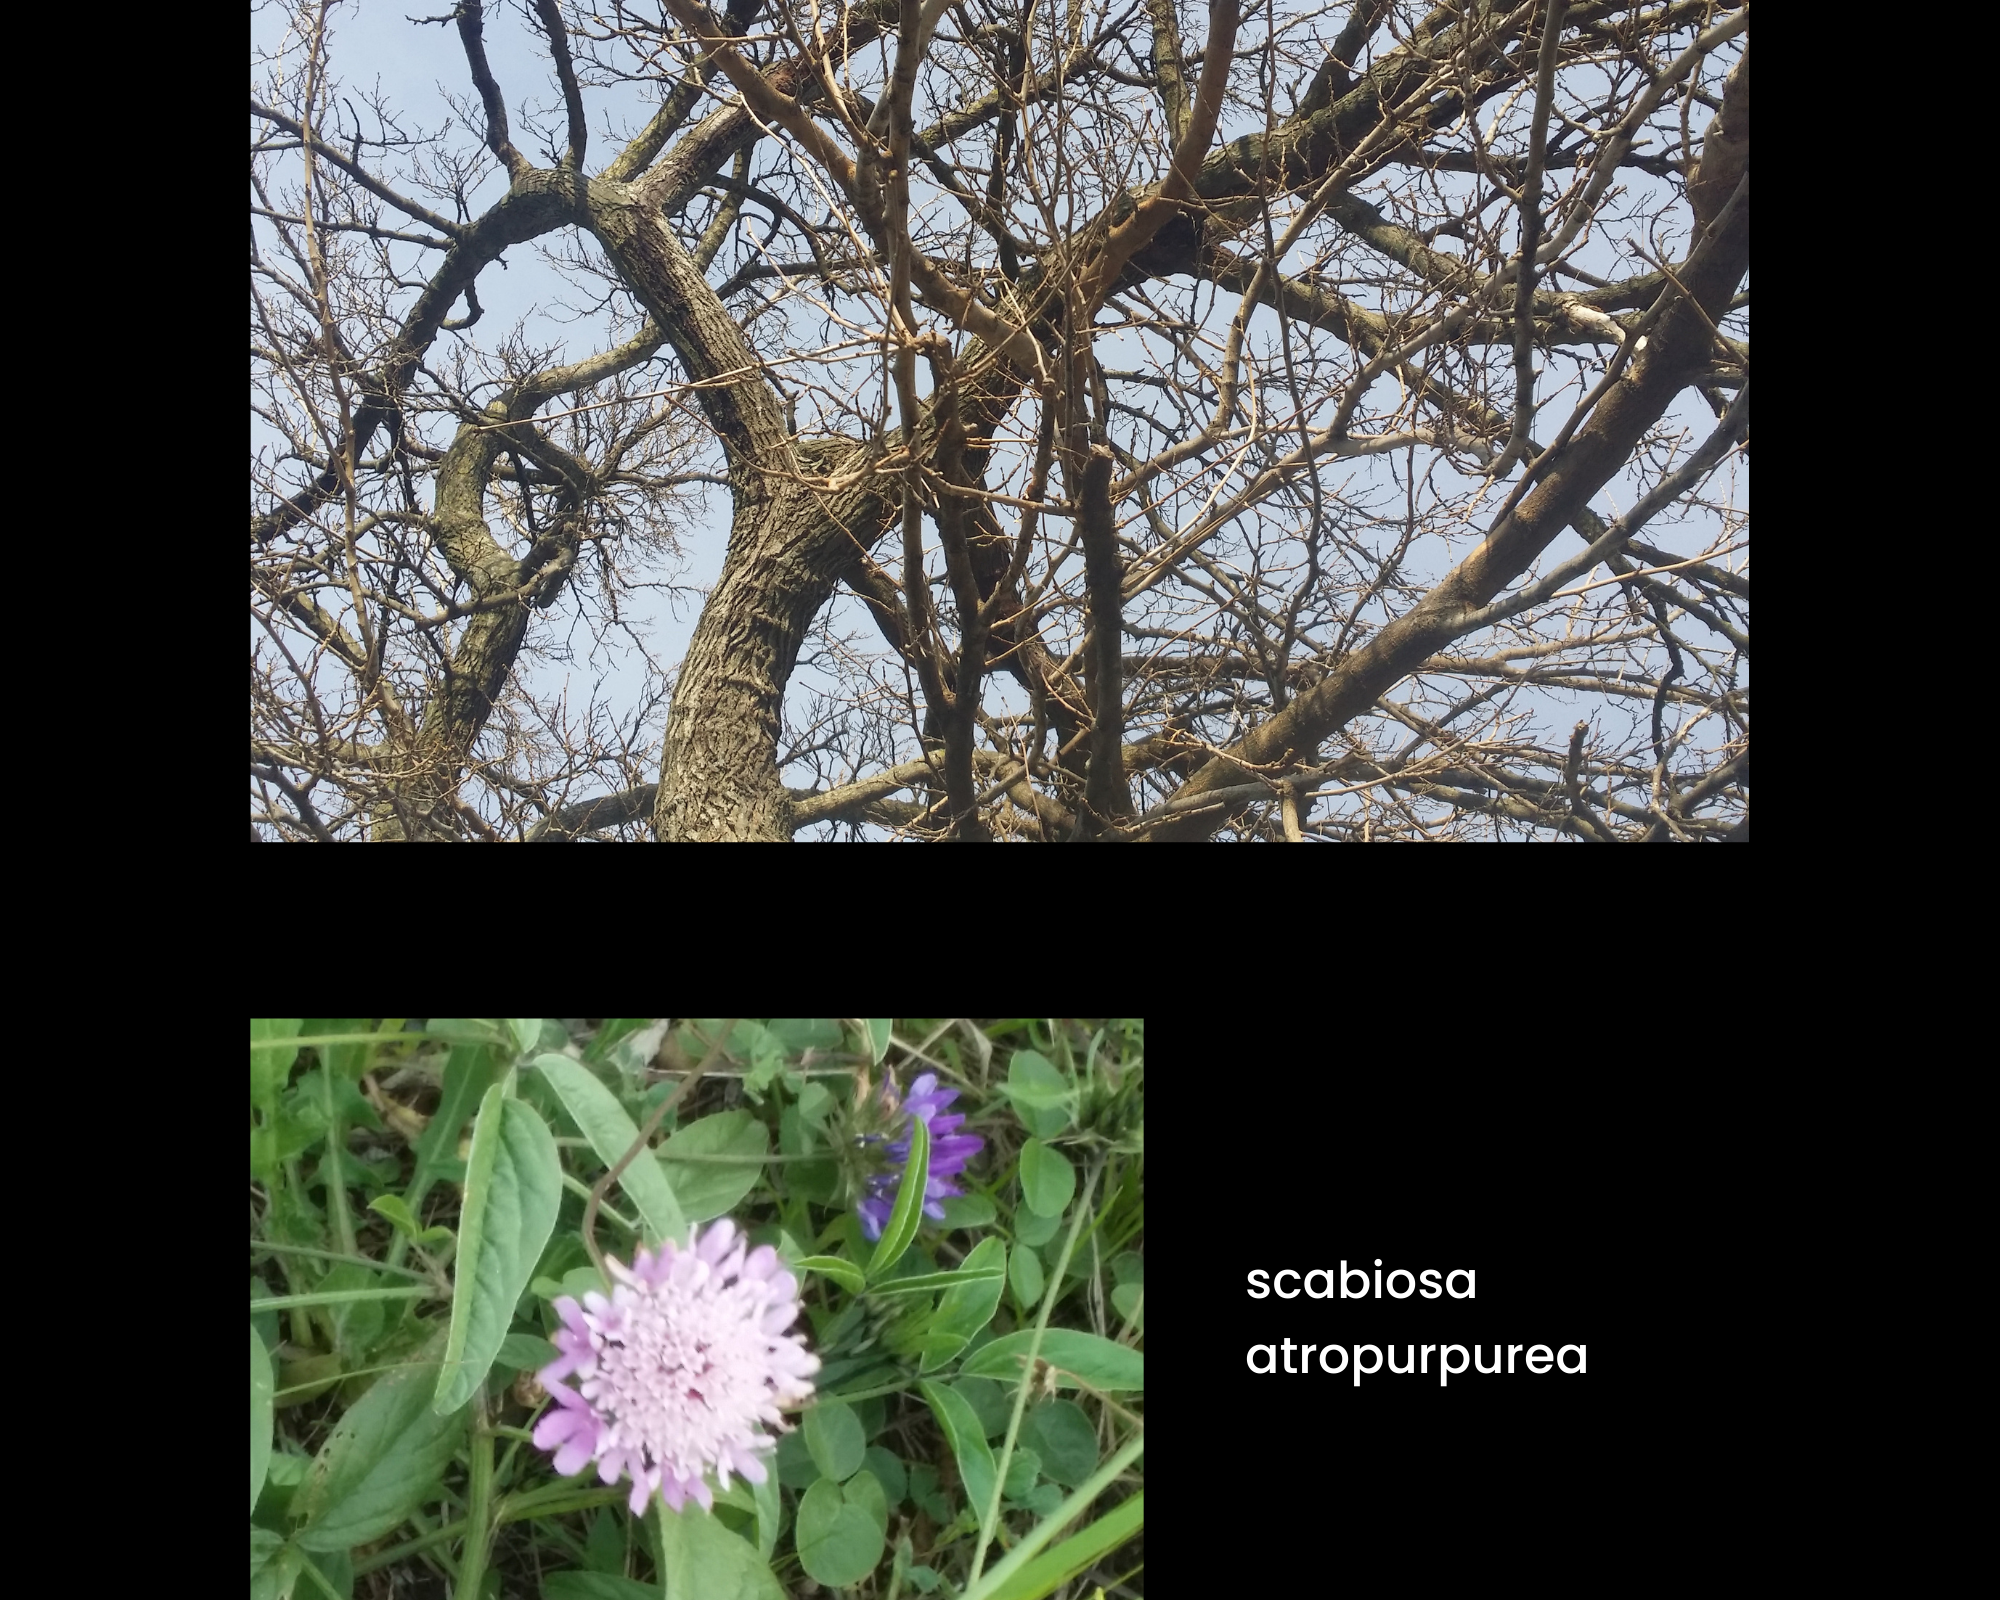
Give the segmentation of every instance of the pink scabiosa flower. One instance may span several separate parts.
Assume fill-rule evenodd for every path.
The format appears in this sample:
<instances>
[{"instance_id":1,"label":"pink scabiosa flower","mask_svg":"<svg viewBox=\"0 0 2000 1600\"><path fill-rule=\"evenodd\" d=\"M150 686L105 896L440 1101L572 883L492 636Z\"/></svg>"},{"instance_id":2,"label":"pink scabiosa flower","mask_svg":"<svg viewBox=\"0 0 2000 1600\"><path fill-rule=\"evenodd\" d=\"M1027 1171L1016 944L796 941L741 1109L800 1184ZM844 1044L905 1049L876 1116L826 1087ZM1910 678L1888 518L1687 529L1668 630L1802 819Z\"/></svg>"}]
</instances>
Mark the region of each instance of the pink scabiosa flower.
<instances>
[{"instance_id":1,"label":"pink scabiosa flower","mask_svg":"<svg viewBox=\"0 0 2000 1600\"><path fill-rule=\"evenodd\" d=\"M923 1212L937 1221L945 1218L941 1199L965 1193L952 1179L962 1171L971 1157L984 1148L981 1136L955 1134L965 1119L963 1114L942 1114L959 1097L956 1089L939 1089L936 1074L926 1072L912 1081L909 1094L899 1100L893 1077L885 1077L879 1096L869 1097L868 1110L885 1129L901 1129L901 1138L890 1140L886 1131L861 1135L862 1147L878 1152L878 1165L865 1179L866 1192L856 1207L867 1240L878 1240L890 1216L910 1153L909 1124L914 1117L924 1121L930 1134L929 1170Z\"/></svg>"},{"instance_id":2,"label":"pink scabiosa flower","mask_svg":"<svg viewBox=\"0 0 2000 1600\"><path fill-rule=\"evenodd\" d=\"M638 1515L656 1490L676 1512L691 1498L712 1509L708 1471L727 1489L732 1471L760 1484L768 1474L760 1455L773 1443L758 1424L786 1431L781 1409L808 1399L819 1361L789 1329L799 1311L796 1281L768 1245L748 1250L727 1218L693 1230L686 1248L664 1242L657 1254L640 1248L630 1268L607 1260L613 1293L557 1298L553 1304L563 1324L552 1336L561 1356L536 1375L556 1405L535 1425L534 1444L553 1451L556 1472L574 1476L594 1459L604 1484L631 1478L630 1510ZM575 1374L575 1387L559 1381Z\"/></svg>"}]
</instances>

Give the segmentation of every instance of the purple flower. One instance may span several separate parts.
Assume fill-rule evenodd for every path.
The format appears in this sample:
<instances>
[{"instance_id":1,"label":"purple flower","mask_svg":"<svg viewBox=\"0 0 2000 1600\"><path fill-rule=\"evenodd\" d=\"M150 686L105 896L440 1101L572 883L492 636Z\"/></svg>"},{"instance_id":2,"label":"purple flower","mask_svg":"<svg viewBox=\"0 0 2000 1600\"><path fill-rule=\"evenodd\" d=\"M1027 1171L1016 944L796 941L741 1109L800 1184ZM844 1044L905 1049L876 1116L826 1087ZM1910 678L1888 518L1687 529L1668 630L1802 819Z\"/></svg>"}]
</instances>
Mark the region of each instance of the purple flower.
<instances>
[{"instance_id":1,"label":"purple flower","mask_svg":"<svg viewBox=\"0 0 2000 1600\"><path fill-rule=\"evenodd\" d=\"M594 1459L604 1484L631 1478L630 1509L639 1515L655 1490L678 1512L689 1497L713 1507L706 1475L712 1469L725 1489L733 1471L758 1484L768 1475L760 1454L773 1443L758 1423L786 1432L781 1409L809 1398L819 1361L788 1328L798 1315L797 1283L768 1245L749 1250L727 1218L693 1230L686 1248L663 1242L658 1254L639 1249L631 1268L608 1261L613 1293L557 1298L553 1304L564 1325L552 1335L561 1355L536 1375L556 1404L533 1429L534 1445L553 1450L556 1473L572 1476ZM578 1374L574 1389L558 1380Z\"/></svg>"},{"instance_id":2,"label":"purple flower","mask_svg":"<svg viewBox=\"0 0 2000 1600\"><path fill-rule=\"evenodd\" d=\"M936 1074L926 1072L915 1079L899 1106L893 1078L885 1078L880 1095L880 1110L890 1118L889 1125L903 1129L901 1138L888 1143L884 1134L865 1135L862 1143L886 1147L886 1165L866 1178L867 1194L856 1205L867 1240L878 1240L890 1216L910 1152L909 1120L918 1117L925 1123L931 1138L924 1213L936 1220L944 1219L943 1198L963 1194L965 1190L949 1180L962 1172L969 1159L984 1147L981 1136L954 1134L964 1120L963 1114L941 1114L957 1099L959 1090L938 1088Z\"/></svg>"}]
</instances>

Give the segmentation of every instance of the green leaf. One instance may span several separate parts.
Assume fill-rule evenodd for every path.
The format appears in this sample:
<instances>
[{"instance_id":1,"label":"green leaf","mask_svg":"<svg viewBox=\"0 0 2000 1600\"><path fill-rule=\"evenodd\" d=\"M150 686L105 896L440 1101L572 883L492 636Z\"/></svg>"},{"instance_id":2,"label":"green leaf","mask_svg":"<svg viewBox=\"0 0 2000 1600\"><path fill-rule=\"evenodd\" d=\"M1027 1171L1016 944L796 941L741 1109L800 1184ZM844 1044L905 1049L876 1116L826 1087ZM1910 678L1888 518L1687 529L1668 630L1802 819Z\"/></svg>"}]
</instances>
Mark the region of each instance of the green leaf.
<instances>
[{"instance_id":1,"label":"green leaf","mask_svg":"<svg viewBox=\"0 0 2000 1600\"><path fill-rule=\"evenodd\" d=\"M908 1494L911 1504L928 1515L941 1526L949 1526L955 1514L941 1490L937 1468L929 1463L914 1463L910 1468Z\"/></svg>"},{"instance_id":2,"label":"green leaf","mask_svg":"<svg viewBox=\"0 0 2000 1600\"><path fill-rule=\"evenodd\" d=\"M702 1223L731 1211L759 1182L769 1150L769 1130L747 1110L731 1110L704 1117L678 1130L664 1145L660 1156L668 1179L689 1221ZM688 1157L705 1158L699 1161L680 1159Z\"/></svg>"},{"instance_id":3,"label":"green leaf","mask_svg":"<svg viewBox=\"0 0 2000 1600\"><path fill-rule=\"evenodd\" d=\"M1040 1600L1100 1562L1105 1555L1137 1534L1144 1525L1143 1490L1059 1544L1038 1554L990 1591L981 1586L981 1600Z\"/></svg>"},{"instance_id":4,"label":"green leaf","mask_svg":"<svg viewBox=\"0 0 2000 1600\"><path fill-rule=\"evenodd\" d=\"M732 1060L747 1060L747 1065L739 1081L744 1095L754 1104L761 1106L766 1092L787 1072L787 1049L784 1043L771 1029L755 1021L739 1020L732 1029L728 1042L728 1050Z\"/></svg>"},{"instance_id":5,"label":"green leaf","mask_svg":"<svg viewBox=\"0 0 2000 1600\"><path fill-rule=\"evenodd\" d=\"M816 1255L802 1258L791 1265L794 1272L814 1272L830 1278L851 1293L859 1293L865 1285L865 1276L861 1270L843 1257Z\"/></svg>"},{"instance_id":6,"label":"green leaf","mask_svg":"<svg viewBox=\"0 0 2000 1600\"><path fill-rule=\"evenodd\" d=\"M891 1216L878 1241L868 1268L870 1282L879 1282L900 1259L914 1240L920 1223L928 1178L929 1148L928 1125L920 1118L912 1117L910 1124L910 1151Z\"/></svg>"},{"instance_id":7,"label":"green leaf","mask_svg":"<svg viewBox=\"0 0 2000 1600\"><path fill-rule=\"evenodd\" d=\"M548 1572L543 1578L540 1589L541 1600L659 1600L660 1587L659 1583L643 1584L606 1571L591 1572ZM598 1526L612 1526L606 1518ZM622 1558L623 1544L621 1539L619 1548Z\"/></svg>"},{"instance_id":8,"label":"green leaf","mask_svg":"<svg viewBox=\"0 0 2000 1600\"><path fill-rule=\"evenodd\" d=\"M796 1429L779 1439L774 1455L775 1477L784 1488L797 1490L808 1486L818 1479L819 1474L806 1449L802 1433Z\"/></svg>"},{"instance_id":9,"label":"green leaf","mask_svg":"<svg viewBox=\"0 0 2000 1600\"><path fill-rule=\"evenodd\" d=\"M966 1402L978 1419L984 1436L989 1442L1002 1437L1007 1430L1011 1416L1014 1398L1012 1390L991 1378L961 1376L951 1385L953 1392Z\"/></svg>"},{"instance_id":10,"label":"green leaf","mask_svg":"<svg viewBox=\"0 0 2000 1600\"><path fill-rule=\"evenodd\" d=\"M1005 1244L999 1238L987 1238L974 1248L953 1276L961 1280L943 1296L933 1323L933 1331L969 1337L977 1333L989 1323L999 1303L1007 1255Z\"/></svg>"},{"instance_id":11,"label":"green leaf","mask_svg":"<svg viewBox=\"0 0 2000 1600\"><path fill-rule=\"evenodd\" d=\"M316 1046L322 1066L336 1078L352 1083L358 1081L367 1066L374 1047L350 1040ZM331 1037L372 1032L372 1019L323 1018L306 1019L301 1031L308 1036Z\"/></svg>"},{"instance_id":12,"label":"green leaf","mask_svg":"<svg viewBox=\"0 0 2000 1600\"><path fill-rule=\"evenodd\" d=\"M273 1094L285 1083L299 1049L292 1041L300 1032L302 1019L253 1019L250 1023L252 1089L253 1098L263 1094Z\"/></svg>"},{"instance_id":13,"label":"green leaf","mask_svg":"<svg viewBox=\"0 0 2000 1600\"><path fill-rule=\"evenodd\" d=\"M923 1343L922 1371L934 1371L959 1356L972 1337L988 1325L1003 1295L1008 1252L1000 1239L988 1237L977 1246L955 1276L965 1280L942 1296Z\"/></svg>"},{"instance_id":14,"label":"green leaf","mask_svg":"<svg viewBox=\"0 0 2000 1600\"><path fill-rule=\"evenodd\" d=\"M1030 1489L1018 1496L1009 1496L1013 1503L1041 1518L1045 1518L1055 1513L1064 1502L1064 1494L1062 1488L1050 1481L1038 1481Z\"/></svg>"},{"instance_id":15,"label":"green leaf","mask_svg":"<svg viewBox=\"0 0 2000 1600\"><path fill-rule=\"evenodd\" d=\"M1020 1432L1020 1442L1036 1451L1042 1460L1044 1473L1055 1482L1072 1489L1086 1480L1098 1465L1098 1453L1095 1428L1083 1411L1071 1401L1057 1398L1034 1406L1025 1413Z\"/></svg>"},{"instance_id":16,"label":"green leaf","mask_svg":"<svg viewBox=\"0 0 2000 1600\"><path fill-rule=\"evenodd\" d=\"M538 1057L533 1065L549 1084L606 1168L621 1160L637 1138L639 1129L616 1098L588 1069L562 1055L548 1054ZM688 1235L688 1218L676 1193L657 1160L642 1152L621 1174L617 1184L644 1218L651 1245L665 1240L684 1241Z\"/></svg>"},{"instance_id":17,"label":"green leaf","mask_svg":"<svg viewBox=\"0 0 2000 1600\"><path fill-rule=\"evenodd\" d=\"M250 1535L251 1577L250 1600L289 1600L296 1590L299 1578L306 1564L303 1552L276 1532L251 1526Z\"/></svg>"},{"instance_id":18,"label":"green leaf","mask_svg":"<svg viewBox=\"0 0 2000 1600\"><path fill-rule=\"evenodd\" d=\"M1081 1381L1103 1391L1143 1389L1143 1354L1104 1338L1078 1330L1051 1328L1043 1332L1038 1356L1067 1375L1058 1381ZM967 1376L987 1376L1010 1382L1020 1379L1035 1330L1029 1329L999 1337L973 1354L960 1370Z\"/></svg>"},{"instance_id":19,"label":"green leaf","mask_svg":"<svg viewBox=\"0 0 2000 1600\"><path fill-rule=\"evenodd\" d=\"M1024 1199L1031 1210L1046 1217L1060 1217L1075 1193L1076 1177L1074 1167L1064 1155L1036 1138L1030 1138L1023 1146L1020 1157L1020 1175Z\"/></svg>"},{"instance_id":20,"label":"green leaf","mask_svg":"<svg viewBox=\"0 0 2000 1600\"><path fill-rule=\"evenodd\" d=\"M541 1334L511 1333L503 1340L494 1365L517 1372L532 1372L547 1366L552 1358L550 1341Z\"/></svg>"},{"instance_id":21,"label":"green leaf","mask_svg":"<svg viewBox=\"0 0 2000 1600\"><path fill-rule=\"evenodd\" d=\"M487 1091L476 1121L462 1208L450 1330L433 1404L440 1416L460 1409L482 1383L508 1331L514 1312L553 1229L560 1201L560 1163L553 1135L531 1107L507 1095L503 1083Z\"/></svg>"},{"instance_id":22,"label":"green leaf","mask_svg":"<svg viewBox=\"0 0 2000 1600\"><path fill-rule=\"evenodd\" d=\"M675 1514L655 1496L668 1595L697 1597L701 1600L786 1600L785 1592L767 1562L751 1544L694 1504Z\"/></svg>"},{"instance_id":23,"label":"green leaf","mask_svg":"<svg viewBox=\"0 0 2000 1600\"><path fill-rule=\"evenodd\" d=\"M780 1501L778 1476L773 1472L768 1472L763 1482L747 1486L755 1509L758 1534L757 1547L760 1555L768 1562L774 1552L784 1519L784 1509Z\"/></svg>"},{"instance_id":24,"label":"green leaf","mask_svg":"<svg viewBox=\"0 0 2000 1600\"><path fill-rule=\"evenodd\" d=\"M853 1476L843 1486L843 1494L848 1504L858 1507L868 1516L879 1538L885 1539L888 1517L888 1502L886 1492L872 1472L864 1469Z\"/></svg>"},{"instance_id":25,"label":"green leaf","mask_svg":"<svg viewBox=\"0 0 2000 1600\"><path fill-rule=\"evenodd\" d=\"M969 1505L982 1514L990 1502L995 1480L995 1465L980 1419L969 1402L953 1389L925 1379L919 1387L953 1450Z\"/></svg>"},{"instance_id":26,"label":"green leaf","mask_svg":"<svg viewBox=\"0 0 2000 1600\"><path fill-rule=\"evenodd\" d=\"M804 1412L802 1427L808 1451L824 1478L840 1482L852 1476L861 1464L866 1446L861 1422L850 1407L842 1402L823 1400Z\"/></svg>"},{"instance_id":27,"label":"green leaf","mask_svg":"<svg viewBox=\"0 0 2000 1600\"><path fill-rule=\"evenodd\" d=\"M998 1209L990 1196L976 1191L962 1195L945 1197L943 1201L945 1217L941 1226L950 1231L977 1231L992 1223L998 1215Z\"/></svg>"},{"instance_id":28,"label":"green leaf","mask_svg":"<svg viewBox=\"0 0 2000 1600\"><path fill-rule=\"evenodd\" d=\"M275 1176L281 1159L278 1137L280 1098L299 1050L291 1041L299 1034L303 1019L252 1019L250 1064L252 1117L250 1168L252 1177L269 1183Z\"/></svg>"},{"instance_id":29,"label":"green leaf","mask_svg":"<svg viewBox=\"0 0 2000 1600\"><path fill-rule=\"evenodd\" d=\"M813 1129L823 1131L838 1106L838 1102L823 1084L807 1081L800 1090L795 1109L802 1124ZM803 1148L798 1153L807 1153Z\"/></svg>"},{"instance_id":30,"label":"green leaf","mask_svg":"<svg viewBox=\"0 0 2000 1600\"><path fill-rule=\"evenodd\" d=\"M433 1377L428 1360L418 1360L385 1375L346 1412L318 1453L292 1503L292 1512L306 1523L296 1542L313 1551L341 1551L383 1537L435 1496L445 1468L464 1440L466 1425L461 1413L440 1414L425 1404ZM426 1353L435 1353L437 1341L433 1340Z\"/></svg>"},{"instance_id":31,"label":"green leaf","mask_svg":"<svg viewBox=\"0 0 2000 1600\"><path fill-rule=\"evenodd\" d=\"M901 1505L907 1491L907 1476L904 1464L893 1452L881 1446L870 1446L864 1457L865 1467L881 1486L886 1506Z\"/></svg>"},{"instance_id":32,"label":"green leaf","mask_svg":"<svg viewBox=\"0 0 2000 1600\"><path fill-rule=\"evenodd\" d=\"M1039 1305L1047 1285L1039 1258L1030 1249L1017 1249L1010 1260L1009 1267L1010 1282L1015 1294L1018 1307L1025 1312Z\"/></svg>"},{"instance_id":33,"label":"green leaf","mask_svg":"<svg viewBox=\"0 0 2000 1600\"><path fill-rule=\"evenodd\" d=\"M1142 1327L1143 1321L1141 1315L1144 1291L1143 1284L1126 1283L1114 1288L1111 1298L1113 1306L1123 1320Z\"/></svg>"},{"instance_id":34,"label":"green leaf","mask_svg":"<svg viewBox=\"0 0 2000 1600\"><path fill-rule=\"evenodd\" d=\"M492 1045L460 1041L452 1046L444 1068L441 1101L418 1147L419 1181L407 1198L415 1209L429 1183L446 1174L462 1182L462 1162L458 1154L460 1135L474 1116L487 1090L509 1070L499 1050Z\"/></svg>"},{"instance_id":35,"label":"green leaf","mask_svg":"<svg viewBox=\"0 0 2000 1600\"><path fill-rule=\"evenodd\" d=\"M1010 1060L1008 1078L1003 1090L1032 1134L1043 1139L1054 1137L1069 1127L1075 1103L1075 1091L1063 1073L1037 1052L1017 1051Z\"/></svg>"},{"instance_id":36,"label":"green leaf","mask_svg":"<svg viewBox=\"0 0 2000 1600\"><path fill-rule=\"evenodd\" d=\"M602 1019L583 1051L582 1060L588 1064L606 1063L626 1078L636 1078L655 1058L669 1025L665 1019L641 1018Z\"/></svg>"},{"instance_id":37,"label":"green leaf","mask_svg":"<svg viewBox=\"0 0 2000 1600\"><path fill-rule=\"evenodd\" d=\"M399 1195L383 1194L370 1201L369 1208L389 1222L400 1233L418 1243L430 1246L452 1239L452 1230L440 1224L424 1229Z\"/></svg>"},{"instance_id":38,"label":"green leaf","mask_svg":"<svg viewBox=\"0 0 2000 1600\"><path fill-rule=\"evenodd\" d=\"M885 1548L886 1509L881 1488L865 1471L844 1487L824 1478L813 1484L801 1499L796 1518L795 1539L801 1565L812 1578L828 1588L843 1588L856 1584L878 1566Z\"/></svg>"},{"instance_id":39,"label":"green leaf","mask_svg":"<svg viewBox=\"0 0 2000 1600\"><path fill-rule=\"evenodd\" d=\"M769 1019L764 1027L788 1055L803 1055L809 1050L837 1050L845 1037L839 1022L833 1019Z\"/></svg>"},{"instance_id":40,"label":"green leaf","mask_svg":"<svg viewBox=\"0 0 2000 1600\"><path fill-rule=\"evenodd\" d=\"M997 1283L1002 1275L998 1267L972 1269L968 1267L946 1271L915 1274L896 1278L876 1285L870 1292L880 1298L925 1294L948 1290L954 1291L967 1285L980 1286Z\"/></svg>"},{"instance_id":41,"label":"green leaf","mask_svg":"<svg viewBox=\"0 0 2000 1600\"><path fill-rule=\"evenodd\" d=\"M270 1460L273 1431L273 1402L275 1385L269 1352L253 1326L250 1335L250 1421L251 1508L253 1512L264 1485Z\"/></svg>"},{"instance_id":42,"label":"green leaf","mask_svg":"<svg viewBox=\"0 0 2000 1600\"><path fill-rule=\"evenodd\" d=\"M1018 1445L1009 1459L1003 1486L1003 1498L1019 1501L1032 1490L1041 1473L1041 1463L1038 1453L1024 1446Z\"/></svg>"}]
</instances>

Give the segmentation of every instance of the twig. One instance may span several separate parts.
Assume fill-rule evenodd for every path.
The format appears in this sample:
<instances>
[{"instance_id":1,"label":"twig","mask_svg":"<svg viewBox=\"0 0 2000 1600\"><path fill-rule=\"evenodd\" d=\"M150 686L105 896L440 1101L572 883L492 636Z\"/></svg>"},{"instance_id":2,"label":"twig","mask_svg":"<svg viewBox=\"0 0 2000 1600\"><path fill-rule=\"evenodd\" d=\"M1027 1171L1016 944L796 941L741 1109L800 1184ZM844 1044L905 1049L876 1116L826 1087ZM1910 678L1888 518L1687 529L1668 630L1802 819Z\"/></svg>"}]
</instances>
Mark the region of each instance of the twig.
<instances>
[{"instance_id":1,"label":"twig","mask_svg":"<svg viewBox=\"0 0 2000 1600\"><path fill-rule=\"evenodd\" d=\"M689 1071L672 1093L663 1099L641 1128L632 1146L604 1173L593 1187L586 1205L582 1226L583 1241L594 1264L608 1283L609 1275L594 1236L595 1222L600 1205L609 1188L640 1153L648 1148L648 1142L669 1111L686 1096L691 1088L722 1054L737 1019L727 1019L707 1055Z\"/></svg>"}]
</instances>

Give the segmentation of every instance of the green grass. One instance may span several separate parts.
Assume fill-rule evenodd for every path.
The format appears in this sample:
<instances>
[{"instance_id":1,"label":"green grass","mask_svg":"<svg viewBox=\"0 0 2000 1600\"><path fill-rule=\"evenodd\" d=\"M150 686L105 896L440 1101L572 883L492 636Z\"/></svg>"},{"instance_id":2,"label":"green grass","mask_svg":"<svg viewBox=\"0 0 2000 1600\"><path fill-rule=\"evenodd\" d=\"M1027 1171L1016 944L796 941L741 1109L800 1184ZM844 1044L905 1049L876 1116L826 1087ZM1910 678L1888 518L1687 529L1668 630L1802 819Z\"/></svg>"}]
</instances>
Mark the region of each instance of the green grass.
<instances>
[{"instance_id":1,"label":"green grass","mask_svg":"<svg viewBox=\"0 0 2000 1600\"><path fill-rule=\"evenodd\" d=\"M1143 1024L1136 1020L602 1020L309 1019L252 1023L252 1596L418 1596L768 1600L804 1594L1082 1600L1143 1594ZM628 1485L558 1477L529 1436L543 1402L531 1375L553 1357L551 1300L599 1283L596 1262L722 1215L783 1256L800 1278L808 1342L823 1360L815 1395L777 1446L768 1483L717 1492L714 1511L628 1513ZM879 1242L866 1241L853 1207L863 1175L852 1123L857 1085L928 1072L960 1093L954 1111L984 1140L941 1224L919 1214L909 1184Z\"/></svg>"}]
</instances>

